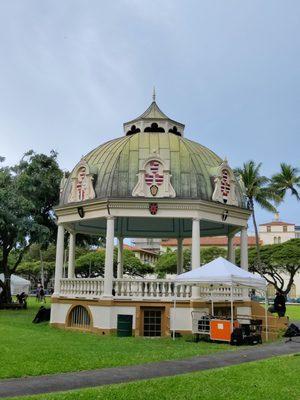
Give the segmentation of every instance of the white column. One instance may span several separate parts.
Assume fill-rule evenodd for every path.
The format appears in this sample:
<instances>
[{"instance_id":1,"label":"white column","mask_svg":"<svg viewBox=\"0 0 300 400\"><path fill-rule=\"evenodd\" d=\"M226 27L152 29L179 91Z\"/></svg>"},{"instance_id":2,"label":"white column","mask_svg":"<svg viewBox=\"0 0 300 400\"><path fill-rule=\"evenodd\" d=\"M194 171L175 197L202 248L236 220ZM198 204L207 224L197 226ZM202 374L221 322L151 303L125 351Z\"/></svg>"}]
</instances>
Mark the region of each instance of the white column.
<instances>
[{"instance_id":1,"label":"white column","mask_svg":"<svg viewBox=\"0 0 300 400\"><path fill-rule=\"evenodd\" d=\"M178 238L177 241L177 274L181 274L183 271L183 238Z\"/></svg>"},{"instance_id":2,"label":"white column","mask_svg":"<svg viewBox=\"0 0 300 400\"><path fill-rule=\"evenodd\" d=\"M234 239L234 235L228 235L228 245L227 258L231 263L235 264L235 256Z\"/></svg>"},{"instance_id":3,"label":"white column","mask_svg":"<svg viewBox=\"0 0 300 400\"><path fill-rule=\"evenodd\" d=\"M191 263L192 269L196 269L196 268L200 267L200 219L198 218L194 218L192 222L192 246ZM200 294L200 288L194 287L192 287L192 299L194 299L199 298Z\"/></svg>"},{"instance_id":4,"label":"white column","mask_svg":"<svg viewBox=\"0 0 300 400\"><path fill-rule=\"evenodd\" d=\"M248 271L248 242L247 227L243 227L241 231L240 241L241 241L240 247L241 261L241 268L247 271Z\"/></svg>"},{"instance_id":5,"label":"white column","mask_svg":"<svg viewBox=\"0 0 300 400\"><path fill-rule=\"evenodd\" d=\"M74 278L75 272L75 249L76 237L76 233L70 232L69 239L69 246L68 265L68 278L70 279Z\"/></svg>"},{"instance_id":6,"label":"white column","mask_svg":"<svg viewBox=\"0 0 300 400\"><path fill-rule=\"evenodd\" d=\"M117 268L117 278L119 279L123 278L123 239L124 238L120 237L118 239L118 251Z\"/></svg>"},{"instance_id":7,"label":"white column","mask_svg":"<svg viewBox=\"0 0 300 400\"><path fill-rule=\"evenodd\" d=\"M104 284L104 290L103 297L112 298L113 280L113 266L114 244L114 217L110 216L107 217L106 242L105 261Z\"/></svg>"},{"instance_id":8,"label":"white column","mask_svg":"<svg viewBox=\"0 0 300 400\"><path fill-rule=\"evenodd\" d=\"M64 228L62 224L58 225L57 233L56 254L55 275L54 295L58 295L60 290L60 280L62 277L63 266L64 260Z\"/></svg>"}]
</instances>

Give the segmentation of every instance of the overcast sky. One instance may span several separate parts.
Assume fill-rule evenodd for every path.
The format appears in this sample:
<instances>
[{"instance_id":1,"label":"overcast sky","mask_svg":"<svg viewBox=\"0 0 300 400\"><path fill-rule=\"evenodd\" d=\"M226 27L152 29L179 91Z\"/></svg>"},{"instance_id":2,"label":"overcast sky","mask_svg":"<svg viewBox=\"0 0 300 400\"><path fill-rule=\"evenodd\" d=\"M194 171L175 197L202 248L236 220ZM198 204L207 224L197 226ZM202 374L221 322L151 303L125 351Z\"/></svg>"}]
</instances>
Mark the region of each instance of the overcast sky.
<instances>
[{"instance_id":1,"label":"overcast sky","mask_svg":"<svg viewBox=\"0 0 300 400\"><path fill-rule=\"evenodd\" d=\"M263 174L270 175L279 169L279 163L284 161L300 168L300 2L268 0L255 1L147 0L102 1L98 0L1 0L0 5L0 153L9 164L17 162L27 149L48 153L52 149L58 150L60 166L69 171L83 155L103 142L123 135L122 123L139 115L147 108L151 100L152 86L156 86L158 104L167 115L186 124L185 136L213 149L220 157L227 156L231 166L235 167L250 159L263 163ZM282 219L300 224L300 204L289 197L280 209ZM272 219L273 215L258 210L259 223Z\"/></svg>"}]
</instances>

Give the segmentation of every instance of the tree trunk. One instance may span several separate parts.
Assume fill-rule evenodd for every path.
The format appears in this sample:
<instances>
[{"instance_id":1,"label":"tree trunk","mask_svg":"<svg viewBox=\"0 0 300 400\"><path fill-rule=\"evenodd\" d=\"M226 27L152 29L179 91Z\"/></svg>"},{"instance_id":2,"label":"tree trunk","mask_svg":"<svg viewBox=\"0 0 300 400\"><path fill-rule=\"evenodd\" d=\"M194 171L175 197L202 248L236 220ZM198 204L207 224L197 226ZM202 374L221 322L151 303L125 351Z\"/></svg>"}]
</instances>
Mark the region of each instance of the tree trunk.
<instances>
[{"instance_id":1,"label":"tree trunk","mask_svg":"<svg viewBox=\"0 0 300 400\"><path fill-rule=\"evenodd\" d=\"M257 256L258 270L261 271L261 264L260 249L259 236L256 219L255 215L253 199L251 202L252 212L252 216L255 233L256 245Z\"/></svg>"},{"instance_id":2,"label":"tree trunk","mask_svg":"<svg viewBox=\"0 0 300 400\"><path fill-rule=\"evenodd\" d=\"M10 303L12 302L11 289L11 273L8 267L8 257L5 252L4 252L2 260L2 265L4 276L4 282L1 282L2 292L1 294L2 302L6 303Z\"/></svg>"}]
</instances>

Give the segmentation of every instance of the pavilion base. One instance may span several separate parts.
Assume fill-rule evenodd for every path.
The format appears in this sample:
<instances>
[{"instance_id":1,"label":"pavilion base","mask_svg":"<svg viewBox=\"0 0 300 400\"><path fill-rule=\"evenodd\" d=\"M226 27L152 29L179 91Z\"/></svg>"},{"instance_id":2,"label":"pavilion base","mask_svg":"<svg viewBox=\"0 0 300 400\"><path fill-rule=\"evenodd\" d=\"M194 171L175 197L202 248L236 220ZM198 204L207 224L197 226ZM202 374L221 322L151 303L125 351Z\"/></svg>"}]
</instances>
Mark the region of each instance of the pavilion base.
<instances>
[{"instance_id":1,"label":"pavilion base","mask_svg":"<svg viewBox=\"0 0 300 400\"><path fill-rule=\"evenodd\" d=\"M143 301L139 300L99 299L79 299L59 297L52 297L51 322L52 327L93 332L102 335L116 334L117 330L123 329L124 336L157 336L166 337L171 336L173 329L183 335L192 333L192 311L198 311L210 314L212 310L211 302L194 300L176 301L175 319L172 300ZM263 340L266 340L265 308L258 302L237 300L234 304L234 317L237 318L258 319L262 320ZM268 340L276 340L288 326L288 317L279 318L268 312ZM219 316L226 315L230 309L230 302L226 301L214 302L214 315Z\"/></svg>"}]
</instances>

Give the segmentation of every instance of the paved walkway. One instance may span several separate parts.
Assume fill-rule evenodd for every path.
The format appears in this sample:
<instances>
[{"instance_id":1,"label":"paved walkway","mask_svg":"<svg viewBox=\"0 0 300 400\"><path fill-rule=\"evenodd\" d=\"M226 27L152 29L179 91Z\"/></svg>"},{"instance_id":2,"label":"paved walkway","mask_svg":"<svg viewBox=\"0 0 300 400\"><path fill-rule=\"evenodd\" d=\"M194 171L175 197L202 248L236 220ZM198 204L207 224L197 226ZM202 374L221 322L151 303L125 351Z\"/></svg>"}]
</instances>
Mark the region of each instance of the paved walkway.
<instances>
[{"instance_id":1,"label":"paved walkway","mask_svg":"<svg viewBox=\"0 0 300 400\"><path fill-rule=\"evenodd\" d=\"M165 361L138 365L84 371L42 376L0 380L0 398L26 395L30 395L53 392L106 385L160 377L171 376L193 372L235 365L247 362L265 359L270 357L291 354L300 352L300 338L296 338L299 342L281 342L245 348L236 351L228 352L220 352L209 355L190 358L182 360Z\"/></svg>"}]
</instances>

